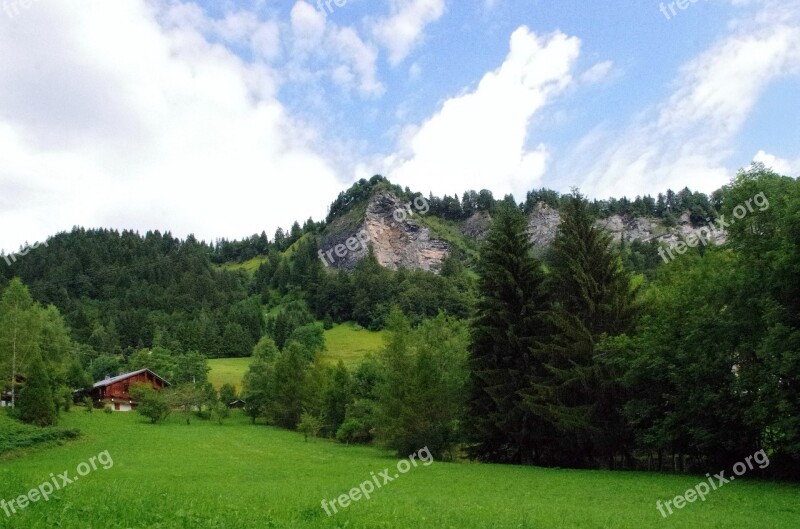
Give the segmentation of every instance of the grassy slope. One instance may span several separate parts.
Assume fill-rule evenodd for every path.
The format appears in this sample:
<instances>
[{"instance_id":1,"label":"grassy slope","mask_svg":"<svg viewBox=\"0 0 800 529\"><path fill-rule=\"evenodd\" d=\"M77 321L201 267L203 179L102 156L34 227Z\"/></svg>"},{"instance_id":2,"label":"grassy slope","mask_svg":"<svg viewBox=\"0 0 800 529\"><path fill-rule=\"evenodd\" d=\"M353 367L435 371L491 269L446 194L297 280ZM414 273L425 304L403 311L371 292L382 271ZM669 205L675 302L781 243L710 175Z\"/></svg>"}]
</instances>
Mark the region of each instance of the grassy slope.
<instances>
[{"instance_id":1,"label":"grassy slope","mask_svg":"<svg viewBox=\"0 0 800 529\"><path fill-rule=\"evenodd\" d=\"M341 359L349 368L357 365L367 353L379 351L384 345L384 331L373 332L360 327L353 323L343 323L325 331L325 337L327 350L322 355L323 361L334 364Z\"/></svg>"},{"instance_id":2,"label":"grassy slope","mask_svg":"<svg viewBox=\"0 0 800 529\"><path fill-rule=\"evenodd\" d=\"M47 479L50 473L69 470L72 477L78 464L107 449L115 462L109 470L98 469L65 488L48 502L39 501L11 518L0 516L0 526L11 529L80 528L214 528L218 529L307 528L446 528L637 529L657 527L684 529L794 529L800 517L798 486L740 481L725 486L702 503L691 504L665 521L655 508L655 500L674 496L699 482L700 477L527 468L493 465L436 463L413 470L377 491L369 501L362 500L328 519L320 507L320 500L338 496L386 468L394 469L397 459L375 448L347 446L327 441L303 442L303 436L259 425L251 426L239 412L224 425L196 420L188 427L175 415L162 425L150 426L135 414L88 414L77 409L63 419L64 426L78 427L87 434L79 441L6 461L0 466L0 498L12 499Z\"/></svg>"},{"instance_id":3,"label":"grassy slope","mask_svg":"<svg viewBox=\"0 0 800 529\"><path fill-rule=\"evenodd\" d=\"M377 351L384 346L383 331L373 332L358 327L350 322L339 325L335 325L332 329L325 331L327 349L322 355L323 361L334 365L339 359L343 360L348 367L355 367L358 363L367 353ZM226 383L232 384L241 390L241 381L250 363L251 358L228 358L226 359L213 359L209 360L210 371L209 378L213 385L217 388Z\"/></svg>"},{"instance_id":4,"label":"grassy slope","mask_svg":"<svg viewBox=\"0 0 800 529\"><path fill-rule=\"evenodd\" d=\"M250 357L245 358L235 358L209 359L208 363L210 368L209 377L210 382L217 388L227 383L236 387L239 392L241 389L242 379L251 361Z\"/></svg>"}]
</instances>

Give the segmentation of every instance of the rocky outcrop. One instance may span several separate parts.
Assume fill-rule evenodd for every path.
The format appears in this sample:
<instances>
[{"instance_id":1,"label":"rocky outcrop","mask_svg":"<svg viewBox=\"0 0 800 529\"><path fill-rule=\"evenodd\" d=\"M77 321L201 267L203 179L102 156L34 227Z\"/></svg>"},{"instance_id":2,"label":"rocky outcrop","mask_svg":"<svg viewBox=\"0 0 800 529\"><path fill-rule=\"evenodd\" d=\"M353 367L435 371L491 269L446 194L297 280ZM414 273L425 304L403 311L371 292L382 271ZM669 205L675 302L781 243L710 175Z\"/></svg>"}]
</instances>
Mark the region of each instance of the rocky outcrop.
<instances>
[{"instance_id":1,"label":"rocky outcrop","mask_svg":"<svg viewBox=\"0 0 800 529\"><path fill-rule=\"evenodd\" d=\"M384 191L375 194L369 201L364 215L356 219L333 221L321 243L321 257L327 266L339 269L353 269L366 254L370 245L377 260L382 266L394 270L401 268L412 270L438 271L446 257L450 255L451 247L446 241L434 237L429 229L415 219L420 213L402 203L391 193Z\"/></svg>"},{"instance_id":2,"label":"rocky outcrop","mask_svg":"<svg viewBox=\"0 0 800 529\"><path fill-rule=\"evenodd\" d=\"M629 219L619 215L614 215L597 221L597 226L609 231L617 242L622 240L631 241L637 240L647 242L655 239L668 245L672 245L687 238L691 234L697 234L702 228L696 228L692 226L687 212L679 220L676 226L669 228L663 225L657 218L640 217ZM528 231L532 242L536 250L543 250L553 242L561 221L560 212L543 203L538 203L528 216ZM727 240L727 235L724 231L718 230L704 229L705 239L721 245Z\"/></svg>"},{"instance_id":3,"label":"rocky outcrop","mask_svg":"<svg viewBox=\"0 0 800 529\"><path fill-rule=\"evenodd\" d=\"M491 222L491 218L488 212L480 211L473 214L473 215L463 222L461 229L462 233L468 237L478 240L483 240L486 236L490 227Z\"/></svg>"}]
</instances>

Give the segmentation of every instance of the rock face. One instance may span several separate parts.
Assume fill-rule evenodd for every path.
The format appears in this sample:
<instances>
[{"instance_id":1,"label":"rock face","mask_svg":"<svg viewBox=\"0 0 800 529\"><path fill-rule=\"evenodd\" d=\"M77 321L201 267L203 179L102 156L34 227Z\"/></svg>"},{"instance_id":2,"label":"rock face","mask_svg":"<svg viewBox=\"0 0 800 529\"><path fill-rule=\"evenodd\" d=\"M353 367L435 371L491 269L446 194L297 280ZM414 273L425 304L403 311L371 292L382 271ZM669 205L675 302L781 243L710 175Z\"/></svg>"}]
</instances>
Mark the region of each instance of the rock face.
<instances>
[{"instance_id":1,"label":"rock face","mask_svg":"<svg viewBox=\"0 0 800 529\"><path fill-rule=\"evenodd\" d=\"M452 250L450 243L434 236L429 228L419 221L420 213L401 202L394 194L381 190L372 197L359 214L354 211L330 224L321 242L320 258L330 268L351 270L367 255L370 245L377 260L383 267L391 269L423 270L437 272ZM693 234L702 236L705 240L720 244L726 242L727 234L721 230L692 227L688 214L684 214L674 227L667 228L656 218L639 217L631 219L616 215L596 221L597 226L609 231L615 240L638 241L646 242L654 239L671 246ZM539 202L528 216L528 234L536 252L542 254L552 243L562 220L559 211ZM477 212L459 225L465 237L475 240L484 240L492 222L487 212Z\"/></svg>"},{"instance_id":2,"label":"rock face","mask_svg":"<svg viewBox=\"0 0 800 529\"><path fill-rule=\"evenodd\" d=\"M481 211L475 213L469 218L463 222L461 229L462 233L468 237L478 240L483 240L486 236L490 227L491 222L491 218L487 211Z\"/></svg>"},{"instance_id":3,"label":"rock face","mask_svg":"<svg viewBox=\"0 0 800 529\"><path fill-rule=\"evenodd\" d=\"M645 242L655 239L670 246L686 238L691 234L700 234L702 229L706 240L712 241L716 244L723 244L727 239L727 233L721 230L703 228L693 228L687 212L679 220L676 226L672 228L667 228L655 218L641 217L630 219L615 214L605 219L597 220L596 225L610 232L615 241L625 240L630 241L637 240ZM549 246L554 239L561 221L560 212L542 203L538 203L530 213L528 219L528 230L531 240L536 250L542 250Z\"/></svg>"},{"instance_id":4,"label":"rock face","mask_svg":"<svg viewBox=\"0 0 800 529\"><path fill-rule=\"evenodd\" d=\"M531 212L528 218L528 231L530 239L535 249L540 250L549 246L553 241L556 235L558 227L561 223L561 219L559 211L552 208L545 204L540 202L534 208Z\"/></svg>"},{"instance_id":5,"label":"rock face","mask_svg":"<svg viewBox=\"0 0 800 529\"><path fill-rule=\"evenodd\" d=\"M367 205L365 216L349 224L345 221L334 221L320 245L323 260L327 266L339 269L353 269L356 265L368 252L368 247L372 246L375 257L382 266L394 270L401 268L412 270L422 270L438 272L445 258L450 255L451 248L447 242L432 236L430 230L414 219L419 213L409 209L391 193L384 191L374 194Z\"/></svg>"}]
</instances>

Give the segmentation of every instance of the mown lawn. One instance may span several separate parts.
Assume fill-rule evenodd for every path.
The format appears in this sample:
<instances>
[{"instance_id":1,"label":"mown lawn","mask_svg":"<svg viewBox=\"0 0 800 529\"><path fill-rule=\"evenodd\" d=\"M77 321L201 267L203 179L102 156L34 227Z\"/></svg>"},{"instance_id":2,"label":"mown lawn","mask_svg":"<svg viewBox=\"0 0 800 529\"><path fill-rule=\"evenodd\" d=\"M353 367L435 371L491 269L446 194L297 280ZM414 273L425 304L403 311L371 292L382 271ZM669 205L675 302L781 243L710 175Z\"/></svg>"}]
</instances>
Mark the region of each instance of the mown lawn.
<instances>
[{"instance_id":1,"label":"mown lawn","mask_svg":"<svg viewBox=\"0 0 800 529\"><path fill-rule=\"evenodd\" d=\"M335 364L341 359L351 369L357 366L367 353L376 352L384 346L384 331L373 332L359 327L351 322L339 325L335 325L332 329L325 331L325 335L327 350L322 353L322 361L331 364ZM225 383L230 383L240 390L242 379L249 366L251 358L240 358L209 359L210 368L209 379L217 389Z\"/></svg>"},{"instance_id":2,"label":"mown lawn","mask_svg":"<svg viewBox=\"0 0 800 529\"><path fill-rule=\"evenodd\" d=\"M398 459L376 448L347 446L328 441L304 442L301 435L260 425L252 426L240 413L224 425L196 420L188 427L175 415L164 424L151 426L135 414L73 411L64 418L61 426L81 428L85 436L69 444L42 449L0 462L0 498L12 499L67 469L73 477L79 464L108 449L114 464L109 470L97 469L61 490L47 502L40 501L7 519L0 510L0 526L16 529L87 528L229 528L233 529L296 528L440 528L643 529L657 527L695 529L796 529L800 520L800 486L738 480L711 494L705 503L694 502L665 521L655 508L656 499L673 497L700 482L700 477L529 468L496 465L435 463L428 467L419 466L376 492L370 500L362 500L328 518L319 502L341 495L386 468L394 469Z\"/></svg>"}]
</instances>

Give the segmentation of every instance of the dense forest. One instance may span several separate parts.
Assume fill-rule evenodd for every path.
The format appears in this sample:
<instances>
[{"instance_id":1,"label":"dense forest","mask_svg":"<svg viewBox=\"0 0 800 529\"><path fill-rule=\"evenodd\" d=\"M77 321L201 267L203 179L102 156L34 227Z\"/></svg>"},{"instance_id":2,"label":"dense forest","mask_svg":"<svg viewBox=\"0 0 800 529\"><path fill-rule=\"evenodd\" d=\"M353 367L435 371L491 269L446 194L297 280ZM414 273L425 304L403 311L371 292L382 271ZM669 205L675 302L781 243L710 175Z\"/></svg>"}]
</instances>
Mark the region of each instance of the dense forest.
<instances>
[{"instance_id":1,"label":"dense forest","mask_svg":"<svg viewBox=\"0 0 800 529\"><path fill-rule=\"evenodd\" d=\"M205 358L253 356L242 394L252 419L352 443L379 442L403 453L425 444L439 457L553 466L709 470L765 448L775 462L769 470L780 477L800 475L800 182L755 165L710 196L688 190L630 199L587 200L577 192L563 195L547 189L529 192L523 204L509 196L497 201L487 190L446 197L428 196L429 214L452 223L486 211L493 221L474 268L454 253L437 273L384 269L371 252L351 271L327 270L318 255L320 237L328 225L385 188L404 201L420 196L378 177L358 182L335 200L324 223L307 220L269 238L264 233L239 241L206 242L159 233L75 228L0 270L0 372L6 385L21 387L20 413L30 413L30 423L53 424L56 406L43 415L41 400L68 407L72 390L125 370L150 367L178 382L171 403L187 412L197 408L218 409L206 377ZM669 227L686 212L694 225L736 216L723 246L694 246L667 265L658 256L658 243L615 243L594 221L610 215L656 217ZM345 320L388 333L387 346L352 370L320 364L317 357L324 348L323 328ZM549 252L537 259L528 238L526 216L540 203L559 209L563 221ZM144 409L156 422L170 408L155 395L141 394ZM761 192L770 204L741 218L733 211ZM258 257L260 264L252 274L234 265ZM224 402L234 396L228 386Z\"/></svg>"}]
</instances>

